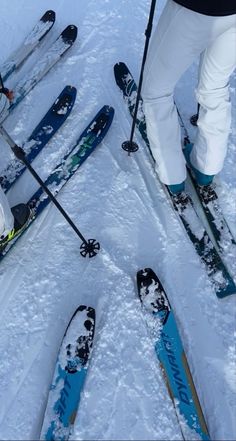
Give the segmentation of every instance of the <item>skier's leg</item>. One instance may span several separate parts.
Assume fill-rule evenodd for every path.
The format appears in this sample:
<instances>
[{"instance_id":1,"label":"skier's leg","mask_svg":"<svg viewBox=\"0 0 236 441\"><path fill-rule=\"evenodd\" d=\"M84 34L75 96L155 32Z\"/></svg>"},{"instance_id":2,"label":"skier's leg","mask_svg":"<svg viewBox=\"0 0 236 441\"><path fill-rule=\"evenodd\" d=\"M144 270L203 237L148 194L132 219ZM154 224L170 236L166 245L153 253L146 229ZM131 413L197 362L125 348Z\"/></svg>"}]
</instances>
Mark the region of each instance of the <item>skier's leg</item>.
<instances>
[{"instance_id":1,"label":"skier's leg","mask_svg":"<svg viewBox=\"0 0 236 441\"><path fill-rule=\"evenodd\" d=\"M145 69L142 95L144 100L144 108L147 124L148 136L153 154L157 164L157 171L162 182L169 185L178 184L186 179L186 168L181 146L181 135L176 108L174 104L173 95L175 85L183 73L191 64L214 40L218 35L220 27L224 28L224 17L211 17L196 13L181 6L172 1L168 0L152 39ZM215 30L215 22L219 20L219 25Z\"/></svg>"},{"instance_id":2,"label":"skier's leg","mask_svg":"<svg viewBox=\"0 0 236 441\"><path fill-rule=\"evenodd\" d=\"M11 210L4 192L3 191L0 185L0 241L4 239L13 228L14 226L14 218L12 214Z\"/></svg>"},{"instance_id":3,"label":"skier's leg","mask_svg":"<svg viewBox=\"0 0 236 441\"><path fill-rule=\"evenodd\" d=\"M204 52L201 63L199 82L196 93L197 100L200 104L200 110L198 122L198 134L190 158L191 162L194 167L205 175L215 175L222 169L227 149L227 143L230 130L231 120L231 107L229 93L229 79L236 65L236 16L230 16L227 20L232 23L225 32L221 33L209 47ZM200 183L204 184L204 175L201 182ZM199 174L198 179L201 180L201 174Z\"/></svg>"}]
</instances>

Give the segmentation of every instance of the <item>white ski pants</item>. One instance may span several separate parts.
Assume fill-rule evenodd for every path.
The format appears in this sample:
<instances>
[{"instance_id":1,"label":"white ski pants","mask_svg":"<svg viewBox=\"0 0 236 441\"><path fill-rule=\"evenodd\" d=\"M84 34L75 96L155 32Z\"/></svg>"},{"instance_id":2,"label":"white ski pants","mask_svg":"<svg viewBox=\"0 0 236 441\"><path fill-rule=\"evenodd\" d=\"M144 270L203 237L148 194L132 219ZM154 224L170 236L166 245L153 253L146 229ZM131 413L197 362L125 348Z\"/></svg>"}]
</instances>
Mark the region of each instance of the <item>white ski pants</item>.
<instances>
[{"instance_id":1,"label":"white ski pants","mask_svg":"<svg viewBox=\"0 0 236 441\"><path fill-rule=\"evenodd\" d=\"M1 239L5 238L7 234L11 231L14 225L14 218L11 211L8 201L5 194L0 185L0 239Z\"/></svg>"},{"instance_id":2,"label":"white ski pants","mask_svg":"<svg viewBox=\"0 0 236 441\"><path fill-rule=\"evenodd\" d=\"M181 146L181 133L176 109L173 96L175 86L181 76L200 54L201 58L199 73L199 80L196 92L196 100L201 104L198 122L198 133L191 155L191 163L200 171L209 175L214 175L222 169L226 151L231 122L231 108L229 96L229 78L236 66L236 15L221 17L215 17L199 14L177 4L171 0L167 0L166 4L150 43L144 74L142 94L147 125L147 132L159 176L162 182L166 184L178 184L186 179L186 168Z\"/></svg>"}]
</instances>

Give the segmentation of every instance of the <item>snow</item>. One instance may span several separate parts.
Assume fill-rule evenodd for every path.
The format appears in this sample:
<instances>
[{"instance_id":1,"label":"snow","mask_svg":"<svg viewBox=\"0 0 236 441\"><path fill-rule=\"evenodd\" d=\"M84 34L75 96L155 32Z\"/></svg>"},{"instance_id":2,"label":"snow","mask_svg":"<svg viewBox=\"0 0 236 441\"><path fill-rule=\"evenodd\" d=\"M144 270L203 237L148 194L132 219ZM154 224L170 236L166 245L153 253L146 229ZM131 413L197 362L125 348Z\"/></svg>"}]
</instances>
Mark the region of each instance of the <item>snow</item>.
<instances>
[{"instance_id":1,"label":"snow","mask_svg":"<svg viewBox=\"0 0 236 441\"><path fill-rule=\"evenodd\" d=\"M145 147L138 135L139 151L129 157L121 148L121 143L129 138L131 122L128 112L113 77L113 65L119 61L125 61L138 80L150 3L142 0L88 0L42 0L38 2L23 0L1 0L0 30L1 34L1 65L26 37L27 33L48 8L56 11L56 23L37 51L31 56L18 72L10 77L6 84L12 88L34 64L65 27L71 24L78 26L78 39L63 59L35 88L3 124L17 143L23 143L67 83L78 88L75 106L66 123L33 163L43 180L68 150L70 146L104 104L112 105L115 109L114 121L105 139L58 195L58 200L81 230L85 237L100 240L101 252L91 260L80 257L80 241L52 204L41 215L0 265L0 440L35 440L39 438L50 385L61 340L70 319L78 305L83 304L96 308L96 331L93 353L79 410L75 423L73 440L181 440L182 437L154 350L154 341L147 327L135 286L136 271L149 266L158 274L166 290L177 320L189 363L212 439L231 440L236 438L235 413L236 409L235 366L235 295L220 301L212 289L205 271L168 202L157 181ZM236 147L235 142L236 130L233 126L225 166L219 178L222 207L232 229L236 235ZM182 78L176 90L176 99L186 121L197 108L193 97L198 67L195 63ZM26 171L18 184L8 193L11 205L26 201L37 190L37 185ZM7 166L12 155L8 146L1 140L1 172ZM155 24L165 0L159 0L155 17ZM235 73L231 83L231 93L235 104ZM190 133L194 139L195 129L189 126ZM236 278L235 263L231 263ZM233 113L235 124L236 104Z\"/></svg>"}]
</instances>

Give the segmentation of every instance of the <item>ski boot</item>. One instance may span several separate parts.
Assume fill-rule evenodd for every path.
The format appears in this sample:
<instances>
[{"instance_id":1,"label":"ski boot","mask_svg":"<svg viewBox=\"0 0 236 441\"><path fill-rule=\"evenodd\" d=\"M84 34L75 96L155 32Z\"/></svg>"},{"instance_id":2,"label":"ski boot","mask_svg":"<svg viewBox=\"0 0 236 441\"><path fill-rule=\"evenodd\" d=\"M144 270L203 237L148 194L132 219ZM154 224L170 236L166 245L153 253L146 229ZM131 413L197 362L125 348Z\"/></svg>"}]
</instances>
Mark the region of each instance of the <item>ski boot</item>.
<instances>
[{"instance_id":1,"label":"ski boot","mask_svg":"<svg viewBox=\"0 0 236 441\"><path fill-rule=\"evenodd\" d=\"M183 150L184 155L187 163L187 165L198 186L209 186L213 181L215 175L208 175L201 172L194 167L191 163L190 156L193 146L193 144L192 143L188 143Z\"/></svg>"},{"instance_id":2,"label":"ski boot","mask_svg":"<svg viewBox=\"0 0 236 441\"><path fill-rule=\"evenodd\" d=\"M3 250L10 241L12 240L25 229L28 225L30 221L33 216L33 213L29 206L26 204L21 203L11 208L12 213L14 217L14 225L13 229L9 232L7 236L3 238L0 237L0 250Z\"/></svg>"}]
</instances>

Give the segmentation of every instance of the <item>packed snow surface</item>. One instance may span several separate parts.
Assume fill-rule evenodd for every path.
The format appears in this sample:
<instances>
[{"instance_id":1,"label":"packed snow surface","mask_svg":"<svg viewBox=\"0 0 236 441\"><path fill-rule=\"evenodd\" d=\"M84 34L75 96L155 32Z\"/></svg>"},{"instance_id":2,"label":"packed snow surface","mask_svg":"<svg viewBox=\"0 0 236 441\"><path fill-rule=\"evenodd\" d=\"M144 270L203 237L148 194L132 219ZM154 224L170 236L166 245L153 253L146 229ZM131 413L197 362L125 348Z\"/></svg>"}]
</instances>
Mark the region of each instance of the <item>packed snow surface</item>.
<instances>
[{"instance_id":1,"label":"packed snow surface","mask_svg":"<svg viewBox=\"0 0 236 441\"><path fill-rule=\"evenodd\" d=\"M182 436L154 349L155 342L148 329L138 296L135 279L137 270L150 266L158 274L166 290L176 317L188 360L212 440L232 440L236 438L236 416L235 295L220 301L211 286L207 274L158 183L146 147L138 135L136 139L140 146L138 152L129 156L121 148L122 141L129 139L131 120L122 96L114 81L113 66L118 61L125 61L138 81L150 4L148 0L43 0L36 2L25 0L1 0L0 28L1 42L0 66L24 40L27 34L47 9L56 10L56 23L38 48L20 69L7 80L6 86L14 87L35 64L66 26L73 24L78 27L78 38L66 55L31 92L5 122L4 126L19 145L23 143L67 83L78 88L75 106L66 123L34 162L35 169L44 180L103 105L108 104L115 108L114 121L105 139L60 192L58 199L86 238L96 238L101 244L100 254L89 260L80 256L80 240L52 203L34 223L0 264L0 440L35 440L39 438L50 385L60 344L68 322L78 305L83 304L96 308L96 330L93 353L74 429L73 440L182 440ZM231 80L234 121L224 168L219 177L219 194L223 210L232 229L236 235L236 118L235 91L236 77L234 73ZM197 79L197 59L176 87L176 100L194 140L195 130L187 122L196 109L194 90ZM37 188L37 182L26 172L8 194L11 205L27 201ZM4 170L12 157L9 147L1 140L0 172ZM165 1L159 0L155 16L155 26ZM236 279L236 262L231 259L231 270Z\"/></svg>"}]
</instances>

